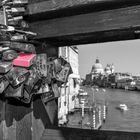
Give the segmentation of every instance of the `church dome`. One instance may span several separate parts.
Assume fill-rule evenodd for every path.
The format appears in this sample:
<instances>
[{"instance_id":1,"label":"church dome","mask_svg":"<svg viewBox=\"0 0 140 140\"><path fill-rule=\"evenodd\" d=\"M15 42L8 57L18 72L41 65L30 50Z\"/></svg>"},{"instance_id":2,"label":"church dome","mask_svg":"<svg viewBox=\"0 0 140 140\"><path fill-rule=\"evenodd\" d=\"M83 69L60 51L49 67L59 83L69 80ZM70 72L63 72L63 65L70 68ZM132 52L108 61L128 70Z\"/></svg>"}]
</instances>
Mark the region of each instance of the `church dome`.
<instances>
[{"instance_id":1,"label":"church dome","mask_svg":"<svg viewBox=\"0 0 140 140\"><path fill-rule=\"evenodd\" d=\"M91 67L94 69L102 69L103 68L102 64L98 63L96 64L95 64Z\"/></svg>"},{"instance_id":2,"label":"church dome","mask_svg":"<svg viewBox=\"0 0 140 140\"><path fill-rule=\"evenodd\" d=\"M100 59L96 59L95 63L92 67L91 73L103 73L103 67L99 60Z\"/></svg>"}]
</instances>

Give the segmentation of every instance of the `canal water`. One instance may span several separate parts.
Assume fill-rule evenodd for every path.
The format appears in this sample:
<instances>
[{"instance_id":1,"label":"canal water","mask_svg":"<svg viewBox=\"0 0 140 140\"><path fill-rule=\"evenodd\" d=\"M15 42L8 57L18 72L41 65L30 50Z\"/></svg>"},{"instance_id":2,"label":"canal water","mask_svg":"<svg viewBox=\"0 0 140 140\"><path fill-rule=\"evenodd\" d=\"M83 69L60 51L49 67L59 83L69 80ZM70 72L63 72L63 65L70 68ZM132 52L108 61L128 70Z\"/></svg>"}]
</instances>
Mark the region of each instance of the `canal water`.
<instances>
[{"instance_id":1,"label":"canal water","mask_svg":"<svg viewBox=\"0 0 140 140\"><path fill-rule=\"evenodd\" d=\"M102 127L102 130L112 130L123 131L140 132L140 91L128 91L117 89L105 89L99 88L99 90L94 90L94 99L97 104L101 104L102 105L106 102L108 106L107 117L105 122ZM125 111L123 112L115 108L120 105L118 104L126 104L128 107L128 111ZM88 93L91 97L90 96L90 100L92 100L93 90L90 88L84 88Z\"/></svg>"}]
</instances>

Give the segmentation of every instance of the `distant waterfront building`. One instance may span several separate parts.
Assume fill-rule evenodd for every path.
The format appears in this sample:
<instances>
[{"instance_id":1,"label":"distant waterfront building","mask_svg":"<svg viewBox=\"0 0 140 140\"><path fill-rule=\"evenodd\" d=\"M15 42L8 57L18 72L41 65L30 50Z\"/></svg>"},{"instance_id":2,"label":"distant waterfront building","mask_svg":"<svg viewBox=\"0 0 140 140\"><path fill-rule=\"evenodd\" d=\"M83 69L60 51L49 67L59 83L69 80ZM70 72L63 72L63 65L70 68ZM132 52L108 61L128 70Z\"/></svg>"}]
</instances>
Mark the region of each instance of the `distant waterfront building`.
<instances>
[{"instance_id":1,"label":"distant waterfront building","mask_svg":"<svg viewBox=\"0 0 140 140\"><path fill-rule=\"evenodd\" d=\"M100 61L98 57L95 61L95 64L93 64L91 71L89 74L86 74L85 81L85 82L87 85L92 84L96 84L101 85L102 83L103 82L108 81L108 77L113 74L114 74L115 70L115 68L113 64L107 64L105 68L103 68L102 63L101 65Z\"/></svg>"},{"instance_id":2,"label":"distant waterfront building","mask_svg":"<svg viewBox=\"0 0 140 140\"><path fill-rule=\"evenodd\" d=\"M84 79L86 79L86 83L87 85L91 84L92 78L92 74L90 73L88 74L86 74L86 78Z\"/></svg>"},{"instance_id":3,"label":"distant waterfront building","mask_svg":"<svg viewBox=\"0 0 140 140\"><path fill-rule=\"evenodd\" d=\"M115 68L113 64L107 64L106 68L105 66L104 72L106 75L113 74L115 70Z\"/></svg>"},{"instance_id":4,"label":"distant waterfront building","mask_svg":"<svg viewBox=\"0 0 140 140\"><path fill-rule=\"evenodd\" d=\"M99 75L99 74L103 74L104 72L104 70L102 64L101 64L99 59L97 58L94 65L92 66L91 75L92 73L93 77Z\"/></svg>"},{"instance_id":5,"label":"distant waterfront building","mask_svg":"<svg viewBox=\"0 0 140 140\"><path fill-rule=\"evenodd\" d=\"M75 104L75 103L77 100L76 96L77 96L79 91L80 85L80 81L79 64L79 57L78 48L75 46L66 46L64 47L59 47L59 57L61 57L66 60L66 61L70 63L73 73L69 75L68 81L66 85L62 85L61 90L60 88L61 95L58 100L58 114L59 124L63 124L63 123L67 122L67 117L68 112L72 112L74 110Z\"/></svg>"}]
</instances>

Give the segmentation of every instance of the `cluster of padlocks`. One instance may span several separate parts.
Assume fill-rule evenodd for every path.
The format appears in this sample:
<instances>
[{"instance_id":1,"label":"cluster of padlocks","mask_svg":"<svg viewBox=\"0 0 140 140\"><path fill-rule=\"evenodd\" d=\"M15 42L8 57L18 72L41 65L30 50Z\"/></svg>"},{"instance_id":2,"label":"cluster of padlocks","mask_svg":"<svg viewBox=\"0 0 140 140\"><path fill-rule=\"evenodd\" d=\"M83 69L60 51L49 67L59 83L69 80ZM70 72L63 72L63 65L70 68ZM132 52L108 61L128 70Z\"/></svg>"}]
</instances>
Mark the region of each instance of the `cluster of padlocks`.
<instances>
[{"instance_id":1,"label":"cluster of padlocks","mask_svg":"<svg viewBox=\"0 0 140 140\"><path fill-rule=\"evenodd\" d=\"M0 94L7 98L15 98L25 103L30 103L33 95L40 94L43 100L46 101L59 96L59 87L66 82L69 75L72 71L71 70L70 64L66 62L63 58L47 58L47 54L45 53L38 54L36 50L36 44L34 44L34 41L31 41L37 34L28 30L30 26L23 19L24 14L26 10L26 5L28 4L28 0L3 0L0 4L0 32Z\"/></svg>"}]
</instances>

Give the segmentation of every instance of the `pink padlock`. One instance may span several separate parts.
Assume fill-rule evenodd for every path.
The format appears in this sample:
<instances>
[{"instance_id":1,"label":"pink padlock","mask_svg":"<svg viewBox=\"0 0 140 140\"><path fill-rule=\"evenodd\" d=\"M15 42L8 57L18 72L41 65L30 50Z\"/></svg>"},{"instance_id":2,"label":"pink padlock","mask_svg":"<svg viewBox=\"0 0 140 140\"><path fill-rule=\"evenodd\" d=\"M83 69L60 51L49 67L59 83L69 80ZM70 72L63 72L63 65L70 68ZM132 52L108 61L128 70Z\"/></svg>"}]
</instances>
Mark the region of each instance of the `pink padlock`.
<instances>
[{"instance_id":1,"label":"pink padlock","mask_svg":"<svg viewBox=\"0 0 140 140\"><path fill-rule=\"evenodd\" d=\"M17 58L13 60L12 64L16 66L26 67L30 67L35 61L36 57L36 54L19 54Z\"/></svg>"}]
</instances>

